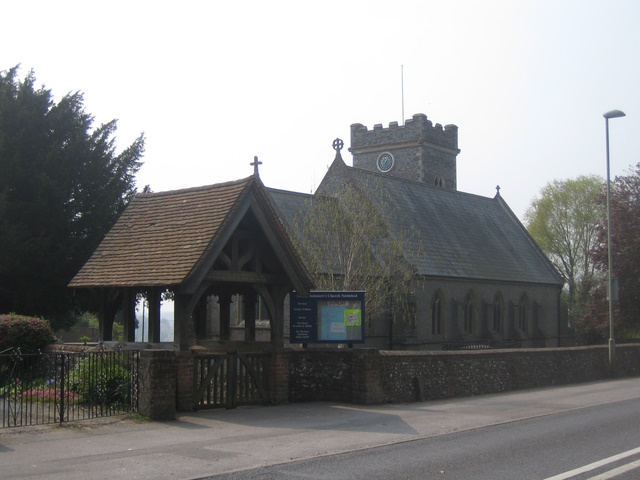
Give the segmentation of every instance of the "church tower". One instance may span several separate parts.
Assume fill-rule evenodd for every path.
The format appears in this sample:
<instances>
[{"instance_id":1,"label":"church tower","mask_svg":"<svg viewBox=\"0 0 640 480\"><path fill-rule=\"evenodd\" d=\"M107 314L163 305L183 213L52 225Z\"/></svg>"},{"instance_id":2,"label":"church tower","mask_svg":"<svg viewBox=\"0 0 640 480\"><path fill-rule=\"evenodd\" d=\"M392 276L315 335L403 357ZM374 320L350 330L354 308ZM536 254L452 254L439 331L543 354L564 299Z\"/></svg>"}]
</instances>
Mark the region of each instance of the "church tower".
<instances>
[{"instance_id":1,"label":"church tower","mask_svg":"<svg viewBox=\"0 0 640 480\"><path fill-rule=\"evenodd\" d=\"M381 124L374 125L373 130L368 130L366 126L357 123L351 125L351 146L349 150L353 155L353 167L374 171L411 180L417 180L428 184L455 190L457 189L456 159L458 152L458 129L456 125L447 125L443 128L440 124L433 125L424 114L416 114L401 127L397 122L391 122L386 130Z\"/></svg>"}]
</instances>

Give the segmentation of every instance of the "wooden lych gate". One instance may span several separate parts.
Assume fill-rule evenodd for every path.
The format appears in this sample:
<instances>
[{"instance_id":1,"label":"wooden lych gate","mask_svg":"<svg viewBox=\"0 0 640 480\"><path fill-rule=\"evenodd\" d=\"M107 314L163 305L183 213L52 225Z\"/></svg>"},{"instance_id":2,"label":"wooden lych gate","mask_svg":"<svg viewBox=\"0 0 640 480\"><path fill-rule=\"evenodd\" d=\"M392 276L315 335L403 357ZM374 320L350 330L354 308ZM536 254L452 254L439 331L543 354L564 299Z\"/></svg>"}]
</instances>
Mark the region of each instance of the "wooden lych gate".
<instances>
[{"instance_id":1,"label":"wooden lych gate","mask_svg":"<svg viewBox=\"0 0 640 480\"><path fill-rule=\"evenodd\" d=\"M268 386L270 353L239 353L234 350L226 353L208 354L198 354L194 355L193 404L195 410L202 409L224 408L231 409L240 405L261 404L269 403Z\"/></svg>"},{"instance_id":2,"label":"wooden lych gate","mask_svg":"<svg viewBox=\"0 0 640 480\"><path fill-rule=\"evenodd\" d=\"M148 343L160 344L161 307L163 291L171 292L174 300L174 334L172 343L185 352L195 345L207 345L214 341L232 348L230 329L232 299L237 295L242 297L245 329L244 343L255 344L258 297L268 314L271 350L284 347L284 304L286 296L293 290L306 295L315 285L289 237L277 211L256 171L252 177L232 182L167 192L137 194L92 256L69 284L73 288L94 289L100 296L101 302L99 318L100 340L112 341L112 327L117 311L121 312L124 325L124 342L135 342L135 308L137 294L144 294L148 303ZM219 314L217 320L208 316L208 301L217 297Z\"/></svg>"},{"instance_id":3,"label":"wooden lych gate","mask_svg":"<svg viewBox=\"0 0 640 480\"><path fill-rule=\"evenodd\" d=\"M254 169L254 176L236 181L182 190L136 195L97 249L68 286L75 288L91 289L100 295L101 303L99 318L100 340L112 340L112 328L117 311L121 312L124 325L124 343L135 342L135 308L137 294L145 294L148 304L148 341L156 348L162 348L160 331L162 293L172 291L174 303L174 332L172 347L182 352L194 351L193 347L232 351L227 354L197 353L192 394L183 396L176 395L177 409L200 409L286 401L288 392L278 386L288 383L288 367L269 370L270 364L284 348L285 299L292 290L306 296L315 284L287 233L280 214ZM243 311L244 338L231 338L231 304L235 296L237 312ZM259 305L264 305L269 321L269 342L255 336L260 317ZM252 354L235 352L261 349L270 353ZM210 313L209 305L216 297L218 306Z\"/></svg>"}]
</instances>

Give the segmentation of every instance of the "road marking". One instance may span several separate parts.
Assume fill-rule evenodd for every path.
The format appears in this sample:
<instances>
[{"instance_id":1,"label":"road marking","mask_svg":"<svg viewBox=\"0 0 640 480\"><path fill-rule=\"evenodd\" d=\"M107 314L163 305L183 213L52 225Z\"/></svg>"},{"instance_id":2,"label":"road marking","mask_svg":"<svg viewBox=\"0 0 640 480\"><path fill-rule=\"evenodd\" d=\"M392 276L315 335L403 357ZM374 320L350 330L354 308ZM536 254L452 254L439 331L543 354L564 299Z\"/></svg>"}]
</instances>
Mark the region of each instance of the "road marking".
<instances>
[{"instance_id":1,"label":"road marking","mask_svg":"<svg viewBox=\"0 0 640 480\"><path fill-rule=\"evenodd\" d=\"M619 475L635 469L640 467L640 461L635 461L628 464L624 465L590 478L589 480L607 480L615 477Z\"/></svg>"},{"instance_id":2,"label":"road marking","mask_svg":"<svg viewBox=\"0 0 640 480\"><path fill-rule=\"evenodd\" d=\"M639 447L601 460L567 472L562 473L552 477L548 477L546 480L563 480L595 469L600 467L631 456L640 453L640 447ZM602 477L606 479L610 477Z\"/></svg>"}]
</instances>

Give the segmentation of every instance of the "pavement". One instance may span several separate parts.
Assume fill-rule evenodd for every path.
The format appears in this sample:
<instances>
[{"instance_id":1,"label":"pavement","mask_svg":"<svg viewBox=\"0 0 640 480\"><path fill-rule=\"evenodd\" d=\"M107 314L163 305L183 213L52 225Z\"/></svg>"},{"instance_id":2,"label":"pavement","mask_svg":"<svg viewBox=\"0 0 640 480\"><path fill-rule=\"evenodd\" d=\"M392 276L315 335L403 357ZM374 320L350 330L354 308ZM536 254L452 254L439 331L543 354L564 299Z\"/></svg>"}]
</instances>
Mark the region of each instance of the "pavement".
<instances>
[{"instance_id":1,"label":"pavement","mask_svg":"<svg viewBox=\"0 0 640 480\"><path fill-rule=\"evenodd\" d=\"M131 417L116 417L61 425L0 429L0 479L194 479L257 467L398 443L604 404L640 397L640 378L626 379L430 402L368 406L326 402L303 403L262 407L243 407L233 410L211 410L179 415L175 421L153 422Z\"/></svg>"}]
</instances>

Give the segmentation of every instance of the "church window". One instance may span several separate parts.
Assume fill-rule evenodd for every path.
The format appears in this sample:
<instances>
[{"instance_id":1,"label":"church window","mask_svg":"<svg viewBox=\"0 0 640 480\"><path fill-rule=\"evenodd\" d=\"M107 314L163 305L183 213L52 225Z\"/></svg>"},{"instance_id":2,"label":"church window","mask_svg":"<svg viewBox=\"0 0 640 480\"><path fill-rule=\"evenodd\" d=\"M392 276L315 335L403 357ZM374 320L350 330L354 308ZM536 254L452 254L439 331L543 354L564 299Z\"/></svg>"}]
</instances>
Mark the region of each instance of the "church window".
<instances>
[{"instance_id":1,"label":"church window","mask_svg":"<svg viewBox=\"0 0 640 480\"><path fill-rule=\"evenodd\" d=\"M520 299L518 313L518 328L526 333L528 330L528 299L526 293L523 293Z\"/></svg>"},{"instance_id":2,"label":"church window","mask_svg":"<svg viewBox=\"0 0 640 480\"><path fill-rule=\"evenodd\" d=\"M502 296L499 292L494 299L493 312L493 330L501 333L503 330L503 322L504 312Z\"/></svg>"},{"instance_id":3,"label":"church window","mask_svg":"<svg viewBox=\"0 0 640 480\"><path fill-rule=\"evenodd\" d=\"M444 301L443 296L441 291L439 290L434 297L432 305L432 335L442 335L443 331L443 313Z\"/></svg>"},{"instance_id":4,"label":"church window","mask_svg":"<svg viewBox=\"0 0 640 480\"><path fill-rule=\"evenodd\" d=\"M475 309L473 297L471 292L467 294L464 305L464 333L470 334L475 332Z\"/></svg>"},{"instance_id":5,"label":"church window","mask_svg":"<svg viewBox=\"0 0 640 480\"><path fill-rule=\"evenodd\" d=\"M416 328L416 306L415 302L408 302L406 306L406 313L409 326L412 330Z\"/></svg>"},{"instance_id":6,"label":"church window","mask_svg":"<svg viewBox=\"0 0 640 480\"><path fill-rule=\"evenodd\" d=\"M434 180L434 185L440 187L444 187L445 185L444 179L442 177L438 176L436 176Z\"/></svg>"}]
</instances>

